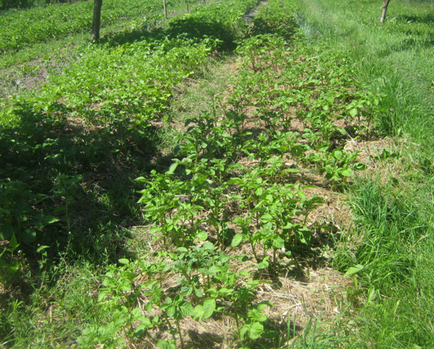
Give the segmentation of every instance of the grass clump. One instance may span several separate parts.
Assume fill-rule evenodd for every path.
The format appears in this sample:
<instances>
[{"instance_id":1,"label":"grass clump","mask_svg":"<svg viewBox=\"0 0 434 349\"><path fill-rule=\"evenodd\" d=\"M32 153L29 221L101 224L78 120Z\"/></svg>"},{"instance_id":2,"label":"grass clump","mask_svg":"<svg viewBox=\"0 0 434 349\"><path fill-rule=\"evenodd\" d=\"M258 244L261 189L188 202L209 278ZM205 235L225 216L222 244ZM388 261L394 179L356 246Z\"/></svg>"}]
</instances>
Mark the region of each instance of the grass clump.
<instances>
[{"instance_id":1,"label":"grass clump","mask_svg":"<svg viewBox=\"0 0 434 349\"><path fill-rule=\"evenodd\" d=\"M433 228L432 221L432 212L425 207L426 193L424 188L402 190L401 185L389 183L384 184L378 177L362 179L354 188L352 200L356 225L346 239L348 239L336 257L335 263L357 279L359 290L351 295L360 308L360 327L355 336L361 343L369 340L379 347L387 347L406 348L413 345L424 347L430 346L434 339L432 335L431 302L433 296L431 266L429 262L431 255L430 249L432 245L430 234ZM355 245L354 240L358 241Z\"/></svg>"}]
</instances>

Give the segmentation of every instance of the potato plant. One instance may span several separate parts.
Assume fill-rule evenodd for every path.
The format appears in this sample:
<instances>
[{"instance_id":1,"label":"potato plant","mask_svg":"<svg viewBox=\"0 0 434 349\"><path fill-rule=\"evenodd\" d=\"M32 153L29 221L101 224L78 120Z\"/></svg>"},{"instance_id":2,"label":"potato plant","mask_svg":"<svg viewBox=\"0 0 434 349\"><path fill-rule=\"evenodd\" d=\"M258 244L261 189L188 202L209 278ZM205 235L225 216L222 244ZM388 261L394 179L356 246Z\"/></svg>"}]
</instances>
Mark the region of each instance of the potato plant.
<instances>
[{"instance_id":1,"label":"potato plant","mask_svg":"<svg viewBox=\"0 0 434 349\"><path fill-rule=\"evenodd\" d=\"M37 7L26 11L18 10L10 10L0 17L0 25L3 29L0 34L0 52L4 53L9 52L17 51L34 44L55 38L58 39L78 32L89 31L92 25L93 2L83 1L70 4L54 5L43 7ZM125 20L130 18L145 17L162 11L162 2L154 0L144 3L137 0L123 1L121 7L118 1L109 0L104 2L101 20L101 25L104 27L121 20Z\"/></svg>"},{"instance_id":2,"label":"potato plant","mask_svg":"<svg viewBox=\"0 0 434 349\"><path fill-rule=\"evenodd\" d=\"M185 27L170 25L162 36L121 44L111 41L106 44L83 46L78 48L71 64L60 75L52 75L46 85L30 94L15 96L2 105L0 136L0 159L4 166L1 171L1 196L5 205L0 211L1 240L15 239L3 254L4 268L18 265L11 256L18 245L30 251L37 242L44 246L58 243L62 246L68 244L68 234L74 234L74 212L85 198L92 200L84 191L86 178L91 176L96 166L103 166L124 157L128 163L137 151L147 151L154 146L148 142L150 121L162 120L170 103L174 87L188 77L192 77L206 65L212 52L219 47L221 40L210 36L190 37L178 34ZM251 0L224 6L216 5L217 11L201 9L192 11L191 16L197 18L214 13L214 17L206 19L213 23L222 18L221 25L233 34L245 8L253 6ZM203 204L194 199L192 203L178 202L179 214L174 222L164 222L171 226L171 232L180 231L177 244L188 244L184 237L183 227L194 227L192 210L201 211ZM42 13L60 13L60 8L72 10L90 4L81 2L70 6L39 8L20 13L30 25L39 23L30 16L38 17ZM133 11L138 5L134 1L121 11ZM110 14L111 3L106 3L106 15ZM17 13L12 11L6 14L13 16ZM42 21L43 26L51 21ZM33 40L39 40L35 33ZM10 31L15 26L7 26ZM125 207L127 211L135 208ZM87 193L93 196L92 190Z\"/></svg>"},{"instance_id":3,"label":"potato plant","mask_svg":"<svg viewBox=\"0 0 434 349\"><path fill-rule=\"evenodd\" d=\"M171 161L137 177L134 185L140 196L136 207L141 224L148 227L149 242L161 249L136 259L120 258L116 264L108 263L95 301L107 318L95 320L89 319L77 341L82 346L127 347L145 341L161 348L186 347L184 323L224 317L232 318L235 325L229 341L235 346L249 348L260 346L261 341L276 341L280 335L271 326L267 312L273 305L257 298L258 287L281 276L286 265L282 258L292 258L308 249L319 222L308 220L312 212L324 202L322 198L308 193L311 169L325 175L329 185L345 185L353 171L365 167L357 161L358 153L344 150L344 144L354 130L354 120L363 123L356 136L367 137L371 118L377 107L379 96L358 94L354 91L344 53L329 56L320 49L308 46L282 22L274 33L259 32L268 28L267 23L278 24L275 7L272 13L264 7L250 29L242 23L244 14L256 5L255 1L248 0L198 7L189 13L172 20L158 34L150 33L140 40L119 44L115 39L105 44L81 47L73 63L60 75L50 77L48 84L31 98L18 97L2 115L23 127L17 128L6 122L0 130L0 159L9 166L2 172L1 195L9 207L0 211L1 238L8 241L0 266L13 276L19 268L14 253L21 244L60 243L72 231L81 236L71 216L83 197L97 190L97 183L91 190L85 181L104 164L134 163L146 153L146 132L156 121L165 120L177 85L196 76L215 51L235 49L240 58L238 72L227 82L231 86L224 95L214 97L213 110L186 120L185 129L176 139ZM10 180L18 171L25 173L30 169L40 176L36 180L21 173L18 180ZM113 210L107 220L123 214ZM98 202L98 212L104 212L105 206ZM161 338L158 333L170 334ZM38 251L45 251L45 244Z\"/></svg>"}]
</instances>

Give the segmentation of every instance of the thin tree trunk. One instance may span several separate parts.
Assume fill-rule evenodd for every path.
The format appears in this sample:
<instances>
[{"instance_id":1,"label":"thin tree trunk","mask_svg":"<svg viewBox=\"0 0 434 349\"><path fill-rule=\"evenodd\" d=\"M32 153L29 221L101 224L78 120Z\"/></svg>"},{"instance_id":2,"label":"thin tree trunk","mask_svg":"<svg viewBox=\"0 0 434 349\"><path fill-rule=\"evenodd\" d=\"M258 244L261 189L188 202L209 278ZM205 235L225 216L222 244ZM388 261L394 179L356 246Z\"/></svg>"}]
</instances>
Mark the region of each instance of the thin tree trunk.
<instances>
[{"instance_id":1,"label":"thin tree trunk","mask_svg":"<svg viewBox=\"0 0 434 349\"><path fill-rule=\"evenodd\" d=\"M381 24L382 22L383 24L386 17L386 14L387 10L390 0L383 0L383 9L382 14L380 20Z\"/></svg>"},{"instance_id":2,"label":"thin tree trunk","mask_svg":"<svg viewBox=\"0 0 434 349\"><path fill-rule=\"evenodd\" d=\"M91 38L91 42L98 41L100 38L100 32L101 12L102 4L103 0L94 0L94 6L93 21Z\"/></svg>"},{"instance_id":3,"label":"thin tree trunk","mask_svg":"<svg viewBox=\"0 0 434 349\"><path fill-rule=\"evenodd\" d=\"M166 0L163 0L164 14L164 16L167 20L167 11Z\"/></svg>"}]
</instances>

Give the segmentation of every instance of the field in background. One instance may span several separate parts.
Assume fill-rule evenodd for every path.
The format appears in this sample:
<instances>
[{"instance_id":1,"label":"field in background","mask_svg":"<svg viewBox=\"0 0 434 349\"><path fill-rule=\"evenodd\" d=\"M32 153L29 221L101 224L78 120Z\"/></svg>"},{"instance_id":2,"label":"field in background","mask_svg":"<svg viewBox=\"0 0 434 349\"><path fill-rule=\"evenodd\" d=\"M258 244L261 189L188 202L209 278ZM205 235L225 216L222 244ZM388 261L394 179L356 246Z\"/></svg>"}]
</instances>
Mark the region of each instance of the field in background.
<instances>
[{"instance_id":1,"label":"field in background","mask_svg":"<svg viewBox=\"0 0 434 349\"><path fill-rule=\"evenodd\" d=\"M0 26L5 29L0 33L0 99L18 93L31 92L45 83L48 76L57 74L62 71L65 66L76 59L79 52L89 45L93 11L93 2L81 1L68 4L57 4L50 6L42 6L24 10L14 10L4 11L0 17ZM164 19L162 2L156 1L129 1L120 7L118 1L105 1L101 19L101 35L107 40L111 37L120 41L122 35L126 41L139 38L148 31L165 23ZM167 1L168 17L179 15L186 12L192 7L197 6L198 1ZM214 2L208 0L208 5Z\"/></svg>"},{"instance_id":2,"label":"field in background","mask_svg":"<svg viewBox=\"0 0 434 349\"><path fill-rule=\"evenodd\" d=\"M39 32L13 47L4 47L1 62L3 80L0 116L0 188L1 266L0 343L6 347L79 347L202 348L355 348L429 348L434 344L432 316L433 281L432 194L433 48L432 3L391 2L386 24L379 25L379 3L347 1L345 8L332 1L301 0L297 3L241 1L208 2L201 4L169 3L172 19L163 20L158 2L151 9L133 1L124 1L132 16L119 12L120 7L104 3L108 19L100 44L88 45L88 33L66 27L64 34L55 29L73 23L82 3L19 11L25 18L52 11L51 23L33 21ZM252 25L247 24L243 14L256 10Z\"/></svg>"}]
</instances>

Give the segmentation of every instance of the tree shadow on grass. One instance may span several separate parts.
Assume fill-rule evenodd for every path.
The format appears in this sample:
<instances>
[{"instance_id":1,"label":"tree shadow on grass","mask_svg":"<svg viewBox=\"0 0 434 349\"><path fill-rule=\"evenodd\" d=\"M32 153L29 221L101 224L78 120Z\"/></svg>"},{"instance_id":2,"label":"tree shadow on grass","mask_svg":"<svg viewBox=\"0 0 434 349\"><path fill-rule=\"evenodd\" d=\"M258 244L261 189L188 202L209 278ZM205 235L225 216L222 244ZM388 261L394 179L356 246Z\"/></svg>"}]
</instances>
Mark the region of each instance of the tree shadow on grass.
<instances>
[{"instance_id":1,"label":"tree shadow on grass","mask_svg":"<svg viewBox=\"0 0 434 349\"><path fill-rule=\"evenodd\" d=\"M44 252L49 260L54 262L60 258L83 259L97 265L116 262L120 258L133 258L132 252L125 247L129 227L143 224L137 191L143 188L134 179L147 173L153 168L163 167L168 160L158 150L156 146L160 141L156 127L140 128L133 127L128 123L86 125L82 119L67 119L67 106L57 102L44 111L29 103L23 103L14 108L15 121L0 129L0 199L2 206L0 221L0 240L10 241L14 235L23 252L32 275L37 275L39 266L38 261ZM41 253L40 246L47 246Z\"/></svg>"},{"instance_id":2,"label":"tree shadow on grass","mask_svg":"<svg viewBox=\"0 0 434 349\"><path fill-rule=\"evenodd\" d=\"M108 44L114 46L145 40L161 40L165 38L173 39L181 36L185 38L202 40L207 37L221 40L217 48L220 51L231 51L237 47L235 42L238 38L235 30L224 24L216 18L206 18L199 16L188 15L181 18L175 18L169 21L167 27L150 27L146 26L132 30L112 34L102 38L99 42L101 44Z\"/></svg>"},{"instance_id":3,"label":"tree shadow on grass","mask_svg":"<svg viewBox=\"0 0 434 349\"><path fill-rule=\"evenodd\" d=\"M434 15L430 13L427 13L427 14L419 16L409 15L400 15L395 18L399 21L401 21L415 23L420 23L432 25L434 24Z\"/></svg>"}]
</instances>

